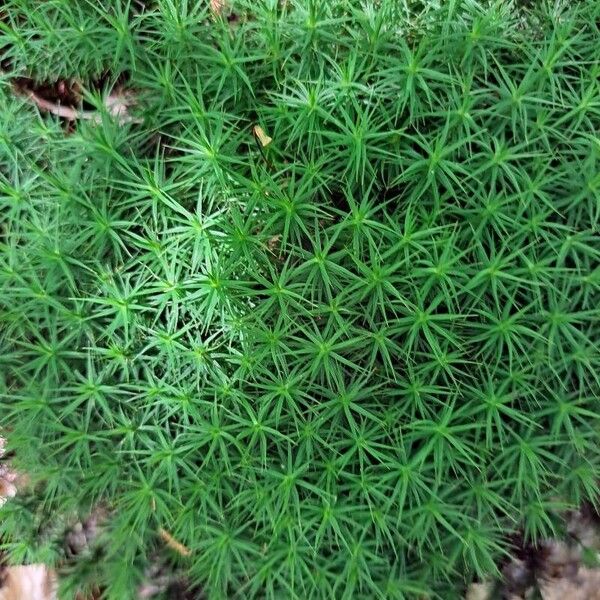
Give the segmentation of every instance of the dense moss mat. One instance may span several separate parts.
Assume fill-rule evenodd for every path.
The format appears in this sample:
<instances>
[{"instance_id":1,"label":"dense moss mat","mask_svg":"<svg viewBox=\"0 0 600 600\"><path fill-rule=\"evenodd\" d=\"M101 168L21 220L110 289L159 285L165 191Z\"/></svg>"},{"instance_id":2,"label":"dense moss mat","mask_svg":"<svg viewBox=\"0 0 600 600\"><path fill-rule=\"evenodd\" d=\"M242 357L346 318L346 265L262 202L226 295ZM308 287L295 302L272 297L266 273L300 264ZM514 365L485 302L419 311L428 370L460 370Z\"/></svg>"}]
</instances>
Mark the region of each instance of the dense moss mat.
<instances>
[{"instance_id":1,"label":"dense moss mat","mask_svg":"<svg viewBox=\"0 0 600 600\"><path fill-rule=\"evenodd\" d=\"M112 599L132 598L144 571L157 554L167 557L211 598L334 599L453 598L471 578L493 574L515 530L534 540L554 533L561 509L595 498L599 473L600 211L600 9L598 3L443 2L442 7L398 1L238 1L229 20L200 2L163 0L147 3L8 0L0 10L2 72L0 119L0 423L16 464L30 482L0 513L3 547L14 561L49 561L64 570L65 597L94 582ZM38 109L23 91L44 84L82 88L85 110L97 110L101 118L67 122ZM102 534L75 558L62 543L70 523L99 504L107 515ZM110 91L135 96L126 120L102 108Z\"/></svg>"}]
</instances>

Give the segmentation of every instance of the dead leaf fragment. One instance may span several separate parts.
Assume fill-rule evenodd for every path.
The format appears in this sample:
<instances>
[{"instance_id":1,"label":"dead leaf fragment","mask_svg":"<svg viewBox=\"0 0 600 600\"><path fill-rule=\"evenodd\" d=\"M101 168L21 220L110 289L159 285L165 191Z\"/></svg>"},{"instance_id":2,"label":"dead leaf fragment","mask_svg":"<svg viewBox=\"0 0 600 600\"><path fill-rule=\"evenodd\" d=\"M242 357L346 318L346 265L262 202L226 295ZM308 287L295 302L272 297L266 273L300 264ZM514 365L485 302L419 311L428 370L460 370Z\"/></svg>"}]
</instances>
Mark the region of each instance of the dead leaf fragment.
<instances>
[{"instance_id":1,"label":"dead leaf fragment","mask_svg":"<svg viewBox=\"0 0 600 600\"><path fill-rule=\"evenodd\" d=\"M541 586L541 595L544 600L600 600L600 570L581 567L576 576L544 581Z\"/></svg>"},{"instance_id":2,"label":"dead leaf fragment","mask_svg":"<svg viewBox=\"0 0 600 600\"><path fill-rule=\"evenodd\" d=\"M493 583L487 582L482 583L475 583L471 584L468 590L466 595L465 600L491 600L493 594L494 588Z\"/></svg>"},{"instance_id":3,"label":"dead leaf fragment","mask_svg":"<svg viewBox=\"0 0 600 600\"><path fill-rule=\"evenodd\" d=\"M4 584L0 590L0 600L56 600L56 578L55 573L42 564L33 564L35 565L10 567L6 568L5 575Z\"/></svg>"},{"instance_id":4,"label":"dead leaf fragment","mask_svg":"<svg viewBox=\"0 0 600 600\"><path fill-rule=\"evenodd\" d=\"M268 145L273 141L271 137L267 135L263 129L258 125L253 126L253 132L256 137L259 141L261 143L262 147L266 147Z\"/></svg>"},{"instance_id":5,"label":"dead leaf fragment","mask_svg":"<svg viewBox=\"0 0 600 600\"><path fill-rule=\"evenodd\" d=\"M268 240L267 244L270 251L273 252L276 250L282 237L281 234L276 234Z\"/></svg>"},{"instance_id":6,"label":"dead leaf fragment","mask_svg":"<svg viewBox=\"0 0 600 600\"><path fill-rule=\"evenodd\" d=\"M170 533L163 528L159 528L159 534L160 536L167 546L182 556L186 557L191 555L191 551L184 545L180 542L175 539Z\"/></svg>"},{"instance_id":7,"label":"dead leaf fragment","mask_svg":"<svg viewBox=\"0 0 600 600\"><path fill-rule=\"evenodd\" d=\"M7 501L7 499L15 496L17 492L16 484L18 477L17 473L11 469L7 464L0 463L0 507ZM5 440L0 437L0 460L5 452Z\"/></svg>"},{"instance_id":8,"label":"dead leaf fragment","mask_svg":"<svg viewBox=\"0 0 600 600\"><path fill-rule=\"evenodd\" d=\"M0 477L0 507L7 501L7 499L15 496L17 492L16 486L10 481L5 478Z\"/></svg>"},{"instance_id":9,"label":"dead leaf fragment","mask_svg":"<svg viewBox=\"0 0 600 600\"><path fill-rule=\"evenodd\" d=\"M210 7L212 12L214 16L222 16L227 6L227 2L224 0L210 0Z\"/></svg>"}]
</instances>

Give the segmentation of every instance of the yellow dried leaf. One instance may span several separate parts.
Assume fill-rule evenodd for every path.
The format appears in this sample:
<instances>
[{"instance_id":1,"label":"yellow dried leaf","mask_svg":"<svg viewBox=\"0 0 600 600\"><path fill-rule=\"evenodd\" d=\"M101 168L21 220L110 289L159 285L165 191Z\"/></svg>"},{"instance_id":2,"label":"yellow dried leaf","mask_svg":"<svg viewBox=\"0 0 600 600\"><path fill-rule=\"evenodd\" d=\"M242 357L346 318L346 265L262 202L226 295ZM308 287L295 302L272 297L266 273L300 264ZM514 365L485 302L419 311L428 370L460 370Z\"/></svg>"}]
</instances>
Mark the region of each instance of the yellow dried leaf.
<instances>
[{"instance_id":1,"label":"yellow dried leaf","mask_svg":"<svg viewBox=\"0 0 600 600\"><path fill-rule=\"evenodd\" d=\"M272 142L272 138L266 134L262 127L255 125L253 128L253 132L256 137L259 141L263 147L265 147Z\"/></svg>"}]
</instances>

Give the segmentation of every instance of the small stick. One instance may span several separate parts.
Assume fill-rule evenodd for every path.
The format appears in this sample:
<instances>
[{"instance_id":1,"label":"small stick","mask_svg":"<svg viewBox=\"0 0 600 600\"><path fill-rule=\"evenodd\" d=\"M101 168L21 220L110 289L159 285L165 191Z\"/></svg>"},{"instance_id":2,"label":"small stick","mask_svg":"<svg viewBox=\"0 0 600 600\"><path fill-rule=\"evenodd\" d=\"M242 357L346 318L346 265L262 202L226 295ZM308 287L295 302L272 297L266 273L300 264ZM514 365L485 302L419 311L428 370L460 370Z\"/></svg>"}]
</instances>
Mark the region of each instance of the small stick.
<instances>
[{"instance_id":1,"label":"small stick","mask_svg":"<svg viewBox=\"0 0 600 600\"><path fill-rule=\"evenodd\" d=\"M15 90L19 93L23 95L33 102L39 109L50 113L70 121L80 120L89 120L97 124L101 123L101 115L96 111L77 110L73 108L60 105L49 101L41 97L31 90L25 90L22 92ZM109 113L118 119L119 123L131 122L138 123L142 123L141 119L132 117L125 112L125 105L120 103L117 96L109 95L106 99L105 104Z\"/></svg>"},{"instance_id":2,"label":"small stick","mask_svg":"<svg viewBox=\"0 0 600 600\"><path fill-rule=\"evenodd\" d=\"M71 121L78 120L78 119L91 120L98 122L100 117L96 111L79 111L72 108L53 103L42 98L32 91L28 90L26 95L31 100L42 110Z\"/></svg>"}]
</instances>

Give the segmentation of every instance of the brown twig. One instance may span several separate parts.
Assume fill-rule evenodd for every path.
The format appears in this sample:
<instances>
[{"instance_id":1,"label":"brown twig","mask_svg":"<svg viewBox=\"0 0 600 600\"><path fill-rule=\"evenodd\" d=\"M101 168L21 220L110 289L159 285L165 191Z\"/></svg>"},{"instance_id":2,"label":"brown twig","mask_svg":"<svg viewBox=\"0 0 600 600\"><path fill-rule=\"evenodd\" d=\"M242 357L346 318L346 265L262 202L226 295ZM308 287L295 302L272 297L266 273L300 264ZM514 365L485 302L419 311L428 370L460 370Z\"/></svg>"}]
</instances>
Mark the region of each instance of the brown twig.
<instances>
[{"instance_id":1,"label":"brown twig","mask_svg":"<svg viewBox=\"0 0 600 600\"><path fill-rule=\"evenodd\" d=\"M101 123L102 119L101 114L97 111L78 110L74 108L51 102L43 98L31 90L27 89L21 90L15 86L16 92L24 96L33 103L41 110L56 115L69 121L84 120L89 120L97 124ZM129 122L140 123L142 119L134 118L127 113L127 102L119 94L109 94L106 98L105 105L109 114L118 119L119 123L125 123Z\"/></svg>"},{"instance_id":2,"label":"brown twig","mask_svg":"<svg viewBox=\"0 0 600 600\"><path fill-rule=\"evenodd\" d=\"M67 106L63 106L49 101L37 95L34 91L28 90L25 96L29 99L40 109L70 121L74 121L80 119L86 120L99 121L99 114L95 111L89 111L77 110Z\"/></svg>"}]
</instances>

